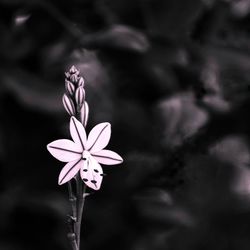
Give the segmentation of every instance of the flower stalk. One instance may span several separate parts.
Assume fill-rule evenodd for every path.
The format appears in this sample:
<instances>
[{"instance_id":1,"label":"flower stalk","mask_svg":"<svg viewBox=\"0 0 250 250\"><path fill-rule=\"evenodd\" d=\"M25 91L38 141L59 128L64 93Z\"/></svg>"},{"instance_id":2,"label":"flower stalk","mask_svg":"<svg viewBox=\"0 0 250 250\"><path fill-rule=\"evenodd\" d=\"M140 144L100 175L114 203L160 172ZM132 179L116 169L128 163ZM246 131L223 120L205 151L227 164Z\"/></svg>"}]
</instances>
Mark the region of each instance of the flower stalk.
<instances>
[{"instance_id":1,"label":"flower stalk","mask_svg":"<svg viewBox=\"0 0 250 250\"><path fill-rule=\"evenodd\" d=\"M85 199L86 185L82 181L79 172L74 178L76 186L76 194L73 193L71 179L68 183L69 199L71 205L71 209L72 215L70 215L69 227L70 235L70 239L72 250L80 250L80 243L81 227L82 217ZM65 73L66 77L65 82L65 86L66 92L63 97L63 103L65 110L70 114L68 115L73 116L81 120L82 115L86 116L86 114L81 114L81 107L85 99L85 92L83 82L84 82L82 77L79 77L79 71L73 65L69 71ZM71 109L68 108L69 104L64 101L66 95L71 105ZM86 128L87 122L83 125ZM88 117L84 118L87 121Z\"/></svg>"},{"instance_id":2,"label":"flower stalk","mask_svg":"<svg viewBox=\"0 0 250 250\"><path fill-rule=\"evenodd\" d=\"M85 99L84 79L78 75L81 73L73 65L69 71L65 73L65 92L62 99L62 102L67 113L71 116L70 123L70 133L73 140L62 139L54 141L47 145L48 151L57 159L63 162L67 162L59 174L58 184L61 185L68 182L69 201L71 205L71 213L68 217L68 224L69 230L68 237L72 250L80 250L80 240L82 217L85 199L88 194L86 192L87 187L96 190L100 189L104 174L100 164L111 165L115 165L124 162L120 155L110 150L104 149L109 142L111 134L111 126L108 122L104 122L97 125L92 129L87 137L85 129L88 120L89 110L89 106Z\"/></svg>"}]
</instances>

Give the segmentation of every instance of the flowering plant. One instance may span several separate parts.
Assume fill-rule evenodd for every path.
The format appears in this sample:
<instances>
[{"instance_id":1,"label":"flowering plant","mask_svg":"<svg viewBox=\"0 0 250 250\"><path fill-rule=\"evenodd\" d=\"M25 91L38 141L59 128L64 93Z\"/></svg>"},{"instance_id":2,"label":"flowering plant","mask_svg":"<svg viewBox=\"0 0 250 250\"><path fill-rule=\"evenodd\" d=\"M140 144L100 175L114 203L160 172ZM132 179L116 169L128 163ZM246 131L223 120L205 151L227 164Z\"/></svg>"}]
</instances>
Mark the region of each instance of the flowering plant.
<instances>
[{"instance_id":1,"label":"flowering plant","mask_svg":"<svg viewBox=\"0 0 250 250\"><path fill-rule=\"evenodd\" d=\"M57 160L67 163L60 172L58 182L59 186L65 183L68 183L69 196L72 207L72 215L69 216L69 222L70 230L68 237L70 240L73 250L80 250L80 233L82 213L83 208L86 195L86 187L96 190L100 189L103 178L103 171L100 164L111 165L122 163L123 160L120 155L110 150L104 149L109 142L111 135L111 126L109 122L100 123L93 128L87 137L85 128L88 120L89 108L85 98L84 79L78 75L80 73L73 65L69 71L64 74L66 75L65 84L66 92L63 96L63 104L65 109L71 117L70 120L70 133L73 140L61 139L52 142L47 145L48 150ZM73 192L72 183L74 179L76 182L76 193Z\"/></svg>"}]
</instances>

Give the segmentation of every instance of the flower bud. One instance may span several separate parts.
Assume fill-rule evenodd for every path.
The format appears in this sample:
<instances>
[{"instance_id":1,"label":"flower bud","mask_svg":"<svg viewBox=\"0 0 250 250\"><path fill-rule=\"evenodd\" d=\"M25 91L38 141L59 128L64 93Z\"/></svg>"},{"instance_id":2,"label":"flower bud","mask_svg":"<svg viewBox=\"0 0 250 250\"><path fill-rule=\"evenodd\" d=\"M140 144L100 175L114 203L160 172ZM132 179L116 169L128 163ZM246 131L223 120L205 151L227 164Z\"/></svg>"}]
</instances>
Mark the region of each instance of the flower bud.
<instances>
[{"instance_id":1,"label":"flower bud","mask_svg":"<svg viewBox=\"0 0 250 250\"><path fill-rule=\"evenodd\" d=\"M69 79L70 79L70 80L73 84L77 84L79 78L76 74L72 74L74 75L71 75Z\"/></svg>"},{"instance_id":2,"label":"flower bud","mask_svg":"<svg viewBox=\"0 0 250 250\"><path fill-rule=\"evenodd\" d=\"M64 93L62 100L65 110L67 111L70 116L74 116L76 112L75 111L75 107L73 102L72 99L65 94Z\"/></svg>"},{"instance_id":3,"label":"flower bud","mask_svg":"<svg viewBox=\"0 0 250 250\"><path fill-rule=\"evenodd\" d=\"M85 83L83 77L80 77L78 81L78 86L80 87L81 85L83 88Z\"/></svg>"},{"instance_id":4,"label":"flower bud","mask_svg":"<svg viewBox=\"0 0 250 250\"><path fill-rule=\"evenodd\" d=\"M81 86L77 88L75 92L75 98L76 104L80 106L80 108L83 104L85 100L85 91L83 87Z\"/></svg>"},{"instance_id":5,"label":"flower bud","mask_svg":"<svg viewBox=\"0 0 250 250\"><path fill-rule=\"evenodd\" d=\"M65 72L65 75L68 80L70 76L70 73L69 72Z\"/></svg>"},{"instance_id":6,"label":"flower bud","mask_svg":"<svg viewBox=\"0 0 250 250\"><path fill-rule=\"evenodd\" d=\"M67 92L71 95L73 95L75 90L75 88L74 84L67 80L65 80L65 87Z\"/></svg>"},{"instance_id":7,"label":"flower bud","mask_svg":"<svg viewBox=\"0 0 250 250\"><path fill-rule=\"evenodd\" d=\"M79 73L79 69L78 71L74 65L70 68L69 72L70 74L74 74L79 75L80 71Z\"/></svg>"},{"instance_id":8,"label":"flower bud","mask_svg":"<svg viewBox=\"0 0 250 250\"><path fill-rule=\"evenodd\" d=\"M80 119L82 123L84 126L85 127L86 127L88 119L89 113L89 107L87 102L86 103L86 100L82 106L80 114Z\"/></svg>"}]
</instances>

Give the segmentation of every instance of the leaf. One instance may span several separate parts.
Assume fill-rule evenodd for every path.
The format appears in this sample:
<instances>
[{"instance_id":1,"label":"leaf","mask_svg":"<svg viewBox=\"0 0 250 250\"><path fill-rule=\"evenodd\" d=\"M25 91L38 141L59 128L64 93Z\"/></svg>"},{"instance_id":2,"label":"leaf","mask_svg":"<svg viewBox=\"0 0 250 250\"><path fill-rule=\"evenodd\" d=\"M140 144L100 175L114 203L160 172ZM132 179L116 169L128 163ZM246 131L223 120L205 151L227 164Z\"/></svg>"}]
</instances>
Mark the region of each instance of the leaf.
<instances>
[{"instance_id":1,"label":"leaf","mask_svg":"<svg viewBox=\"0 0 250 250\"><path fill-rule=\"evenodd\" d=\"M6 71L2 74L3 84L5 91L16 97L17 101L23 106L27 108L45 112L54 113L52 114L63 112L63 107L60 100L62 91L63 85L59 86L50 82L45 82L40 78L34 75L22 70L18 69L19 70L12 70Z\"/></svg>"},{"instance_id":2,"label":"leaf","mask_svg":"<svg viewBox=\"0 0 250 250\"><path fill-rule=\"evenodd\" d=\"M158 188L150 188L152 189L145 190L139 194L137 194L134 198L139 216L148 221L152 225L151 223L156 223L157 226L162 226L160 225L167 226L180 225L189 227L194 225L194 221L191 215L183 208L177 206L168 192L162 189Z\"/></svg>"},{"instance_id":3,"label":"leaf","mask_svg":"<svg viewBox=\"0 0 250 250\"><path fill-rule=\"evenodd\" d=\"M178 95L172 97L161 102L158 106L159 116L162 121L162 129L163 143L168 147L172 147L177 146L182 144L184 140L195 135L199 130L202 127L206 124L208 120L208 116L206 112L200 108L195 104L195 98L191 92L185 92Z\"/></svg>"},{"instance_id":4,"label":"leaf","mask_svg":"<svg viewBox=\"0 0 250 250\"><path fill-rule=\"evenodd\" d=\"M215 156L222 161L228 163L233 166L238 167L248 166L250 163L250 155L249 148L247 144L247 142L244 137L236 135L231 135L226 137L219 141L215 144L210 147L209 151L211 155Z\"/></svg>"},{"instance_id":5,"label":"leaf","mask_svg":"<svg viewBox=\"0 0 250 250\"><path fill-rule=\"evenodd\" d=\"M128 51L132 51L140 53L145 53L149 48L149 42L145 35L141 32L131 27L130 27L123 25L112 25L108 30L99 32L100 33L93 34L88 36L83 42L84 46L95 47L107 48L114 49L119 49Z\"/></svg>"}]
</instances>

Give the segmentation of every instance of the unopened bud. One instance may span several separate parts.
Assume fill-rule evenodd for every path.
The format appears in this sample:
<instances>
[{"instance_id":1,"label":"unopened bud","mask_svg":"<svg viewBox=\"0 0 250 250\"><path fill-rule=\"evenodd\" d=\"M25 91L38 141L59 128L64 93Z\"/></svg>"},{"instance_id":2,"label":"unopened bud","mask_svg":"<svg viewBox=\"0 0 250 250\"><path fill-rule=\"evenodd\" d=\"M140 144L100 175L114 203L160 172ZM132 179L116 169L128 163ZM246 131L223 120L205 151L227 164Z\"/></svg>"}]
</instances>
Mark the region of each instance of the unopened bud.
<instances>
[{"instance_id":1,"label":"unopened bud","mask_svg":"<svg viewBox=\"0 0 250 250\"><path fill-rule=\"evenodd\" d=\"M87 102L85 100L84 103L81 108L80 115L80 119L82 123L84 126L85 128L86 126L88 121L89 113L89 107Z\"/></svg>"},{"instance_id":2,"label":"unopened bud","mask_svg":"<svg viewBox=\"0 0 250 250\"><path fill-rule=\"evenodd\" d=\"M65 94L64 93L62 100L65 110L67 111L70 116L74 116L75 114L75 107L73 102L72 99Z\"/></svg>"},{"instance_id":3,"label":"unopened bud","mask_svg":"<svg viewBox=\"0 0 250 250\"><path fill-rule=\"evenodd\" d=\"M75 88L74 84L67 80L65 80L65 87L67 92L71 95L73 95L75 90Z\"/></svg>"},{"instance_id":4,"label":"unopened bud","mask_svg":"<svg viewBox=\"0 0 250 250\"><path fill-rule=\"evenodd\" d=\"M85 92L84 88L80 86L80 87L77 88L75 92L75 98L76 104L80 106L80 108L83 104L85 100Z\"/></svg>"},{"instance_id":5,"label":"unopened bud","mask_svg":"<svg viewBox=\"0 0 250 250\"><path fill-rule=\"evenodd\" d=\"M69 72L65 72L65 75L68 80L70 76L70 73Z\"/></svg>"},{"instance_id":6,"label":"unopened bud","mask_svg":"<svg viewBox=\"0 0 250 250\"><path fill-rule=\"evenodd\" d=\"M80 87L81 85L83 88L85 83L83 77L80 77L78 81L78 86Z\"/></svg>"},{"instance_id":7,"label":"unopened bud","mask_svg":"<svg viewBox=\"0 0 250 250\"><path fill-rule=\"evenodd\" d=\"M75 74L74 74L69 77L71 78L69 78L72 83L77 84L79 77Z\"/></svg>"},{"instance_id":8,"label":"unopened bud","mask_svg":"<svg viewBox=\"0 0 250 250\"><path fill-rule=\"evenodd\" d=\"M70 68L69 72L70 74L74 74L79 75L80 71L79 73L79 69L78 71L74 65Z\"/></svg>"}]
</instances>

